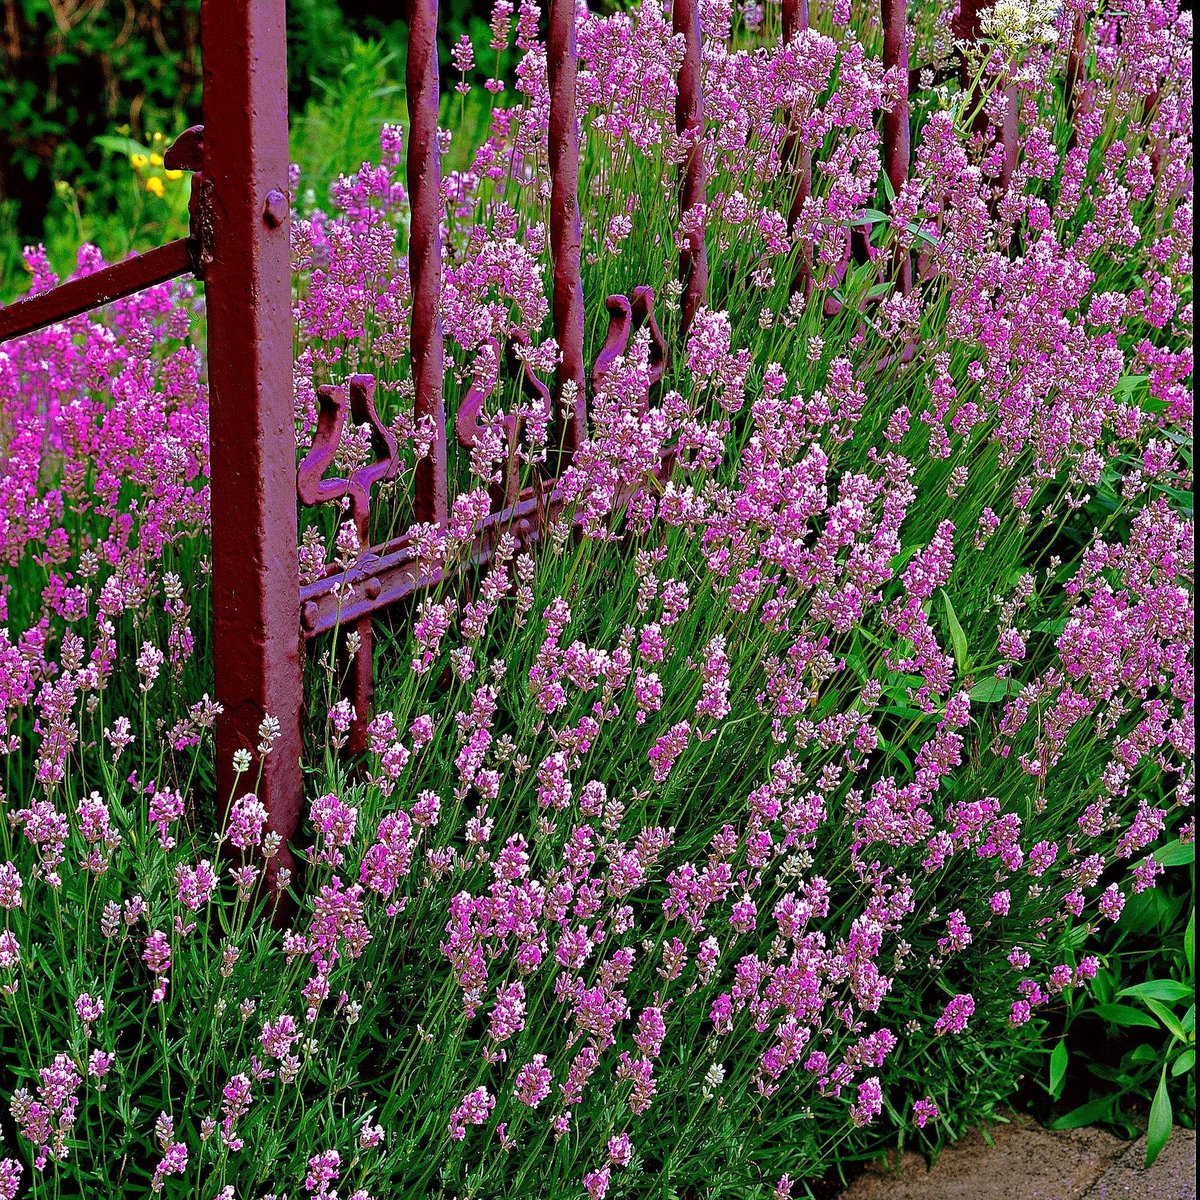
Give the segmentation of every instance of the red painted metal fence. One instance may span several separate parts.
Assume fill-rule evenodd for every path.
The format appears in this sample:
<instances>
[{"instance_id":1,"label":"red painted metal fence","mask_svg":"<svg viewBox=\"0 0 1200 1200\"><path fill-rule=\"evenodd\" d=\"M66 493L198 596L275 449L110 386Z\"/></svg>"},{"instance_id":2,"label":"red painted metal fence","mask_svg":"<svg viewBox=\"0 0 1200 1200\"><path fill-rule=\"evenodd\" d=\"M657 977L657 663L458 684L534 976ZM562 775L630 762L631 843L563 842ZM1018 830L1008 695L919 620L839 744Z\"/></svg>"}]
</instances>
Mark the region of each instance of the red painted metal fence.
<instances>
[{"instance_id":1,"label":"red painted metal fence","mask_svg":"<svg viewBox=\"0 0 1200 1200\"><path fill-rule=\"evenodd\" d=\"M189 272L205 281L208 319L215 692L225 712L218 724L218 788L223 802L232 795L234 753L273 738L259 788L272 828L285 842L274 869L293 866L288 844L301 820L302 656L305 643L341 627L359 634L351 687L356 714L348 749L363 750L372 690L372 617L441 579L441 569L419 559L416 529L384 545L369 545L370 490L398 472L397 445L374 411L372 377L354 375L344 387L322 388L317 433L298 470L293 408L285 0L202 0L201 41L204 52L203 125L185 132L169 152L167 166L193 171L191 236L0 309L0 342ZM407 180L411 206L409 261L413 300L410 350L417 417L433 424L432 451L416 465L414 511L425 527L447 524L449 493L440 311L442 202L438 149L437 0L410 0ZM562 354L556 381L557 469L567 463L586 431L585 313L580 275L579 124L576 102L575 0L550 0L547 61L550 96L551 235L554 333ZM672 0L673 28L686 47L678 77L676 124L684 150L678 190L681 215L705 203L700 0ZM306 505L347 497L362 551L353 566L299 587L297 498ZM466 560L469 566L487 561L503 529L521 545L534 541L557 504L552 479L518 493L512 464ZM894 190L902 188L909 171L908 65L904 0L882 0L885 64L904 78L899 103L882 117L885 169ZM654 318L652 290L638 287L633 295L608 298L609 333L592 373L600 377L639 325L650 325L653 377L661 377L667 351ZM704 301L708 274L703 225L693 214L679 259L684 333ZM376 459L346 479L327 479L347 415L371 427ZM812 165L797 136L786 149L794 170L793 227L810 193ZM484 396L472 391L455 418L458 442L471 445ZM808 28L808 0L783 0L783 37L788 43ZM980 0L963 0L959 36L977 37ZM510 346L507 361L531 392L546 392ZM1078 51L1070 72L1072 108L1086 102ZM810 246L802 247L796 287L812 289ZM1015 153L1015 115L1002 131L1007 162ZM902 291L912 286L912 266L905 255L896 274Z\"/></svg>"}]
</instances>

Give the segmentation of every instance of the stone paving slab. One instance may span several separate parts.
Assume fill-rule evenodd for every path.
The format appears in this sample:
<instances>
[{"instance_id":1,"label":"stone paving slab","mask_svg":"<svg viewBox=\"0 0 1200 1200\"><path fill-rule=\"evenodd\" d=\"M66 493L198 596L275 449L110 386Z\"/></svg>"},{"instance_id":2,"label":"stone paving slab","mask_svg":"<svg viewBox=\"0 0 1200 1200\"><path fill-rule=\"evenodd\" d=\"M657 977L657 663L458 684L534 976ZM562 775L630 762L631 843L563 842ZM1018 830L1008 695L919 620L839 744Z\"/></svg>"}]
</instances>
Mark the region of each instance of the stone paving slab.
<instances>
[{"instance_id":1,"label":"stone paving slab","mask_svg":"<svg viewBox=\"0 0 1200 1200\"><path fill-rule=\"evenodd\" d=\"M895 1160L869 1168L842 1196L841 1200L1196 1200L1196 1144L1194 1131L1178 1129L1150 1171L1143 1170L1145 1140L1129 1144L1102 1130L1050 1131L1023 1116L1014 1116L1012 1123L991 1128L991 1146L977 1130L942 1152L931 1171L918 1153L905 1152L896 1171Z\"/></svg>"},{"instance_id":2,"label":"stone paving slab","mask_svg":"<svg viewBox=\"0 0 1200 1200\"><path fill-rule=\"evenodd\" d=\"M1086 1194L1083 1200L1195 1200L1197 1195L1196 1172L1196 1131L1177 1128L1149 1171L1144 1170L1145 1138L1128 1146L1117 1161L1105 1171Z\"/></svg>"}]
</instances>

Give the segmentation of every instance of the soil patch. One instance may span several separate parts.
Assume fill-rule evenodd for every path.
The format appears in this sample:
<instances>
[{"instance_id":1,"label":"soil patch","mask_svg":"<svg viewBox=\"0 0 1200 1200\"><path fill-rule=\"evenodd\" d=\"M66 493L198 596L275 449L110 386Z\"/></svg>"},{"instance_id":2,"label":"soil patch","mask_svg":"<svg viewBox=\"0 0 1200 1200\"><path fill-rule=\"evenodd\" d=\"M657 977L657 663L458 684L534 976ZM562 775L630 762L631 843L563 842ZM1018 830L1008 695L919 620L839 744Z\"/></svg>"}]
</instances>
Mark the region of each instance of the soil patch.
<instances>
[{"instance_id":1,"label":"soil patch","mask_svg":"<svg viewBox=\"0 0 1200 1200\"><path fill-rule=\"evenodd\" d=\"M1144 1170L1145 1139L1129 1144L1098 1128L1058 1132L1045 1129L1020 1114L1010 1124L990 1128L991 1146L977 1130L942 1152L931 1171L919 1154L905 1152L897 1165L894 1157L868 1168L843 1195L841 1200L1197 1200L1195 1131L1176 1129L1154 1167Z\"/></svg>"}]
</instances>

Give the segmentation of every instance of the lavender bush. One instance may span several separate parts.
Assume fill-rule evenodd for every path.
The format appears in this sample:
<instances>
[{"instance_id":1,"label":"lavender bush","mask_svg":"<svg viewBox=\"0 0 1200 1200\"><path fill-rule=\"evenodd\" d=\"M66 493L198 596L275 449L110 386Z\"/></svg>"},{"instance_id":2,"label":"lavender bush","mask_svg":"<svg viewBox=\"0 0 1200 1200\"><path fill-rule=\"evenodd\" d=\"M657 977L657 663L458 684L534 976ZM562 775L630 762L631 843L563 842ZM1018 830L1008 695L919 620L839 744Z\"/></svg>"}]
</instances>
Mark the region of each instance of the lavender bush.
<instances>
[{"instance_id":1,"label":"lavender bush","mask_svg":"<svg viewBox=\"0 0 1200 1200\"><path fill-rule=\"evenodd\" d=\"M652 285L670 358L655 389L645 332L595 380L590 434L560 483L566 507L532 551L505 540L488 571L434 588L379 638L377 707L362 769L340 757L350 720L332 647L311 662L310 821L285 929L263 919L265 865L279 850L252 789L276 733L268 719L230 797L214 796L207 655L206 410L198 301L189 286L156 289L0 350L3 810L0 832L0 1086L6 1106L0 1194L214 1197L797 1196L825 1170L898 1137L931 1148L988 1112L1043 1058L1042 1029L1100 967L1099 934L1193 837L1191 422L1191 17L1166 0L1102 11L998 3L968 58L971 85L933 84L952 50L951 9L924 3L913 12L912 62L930 63L914 100L913 178L895 195L881 177L879 117L895 100L870 4L813 5L813 28L781 48L777 6L704 7L710 302L681 341L676 254L701 214L675 211L674 40L659 0L605 17L580 10L585 278L593 355L602 345L605 295ZM450 412L475 378L490 388L483 437L458 460L452 522L420 539L430 560L464 557L508 455L505 418L519 419L522 481L533 482L553 450L554 413L521 389L501 350L516 336L533 371L549 377L545 55L535 5L497 2L491 47L457 47L463 93L482 85L490 124L467 169L448 176L444 303ZM411 468L430 438L412 419L401 127L384 128L380 156L317 200L296 182L296 431L312 434L316 384L370 369ZM337 512L309 514L299 555L304 579L358 550ZM1075 129L1067 119L1063 66L1078 14L1087 17L1087 93ZM1019 158L1007 189L994 135L1010 95L1020 112ZM374 505L379 539L411 523L404 478ZM797 146L814 160L812 196L789 230ZM509 45L516 14L516 82L483 77ZM365 430L346 430L345 466L370 453ZM903 262L916 264L917 287L894 286ZM44 259L30 252L36 287L51 282ZM650 470L670 451L676 465L663 483Z\"/></svg>"}]
</instances>

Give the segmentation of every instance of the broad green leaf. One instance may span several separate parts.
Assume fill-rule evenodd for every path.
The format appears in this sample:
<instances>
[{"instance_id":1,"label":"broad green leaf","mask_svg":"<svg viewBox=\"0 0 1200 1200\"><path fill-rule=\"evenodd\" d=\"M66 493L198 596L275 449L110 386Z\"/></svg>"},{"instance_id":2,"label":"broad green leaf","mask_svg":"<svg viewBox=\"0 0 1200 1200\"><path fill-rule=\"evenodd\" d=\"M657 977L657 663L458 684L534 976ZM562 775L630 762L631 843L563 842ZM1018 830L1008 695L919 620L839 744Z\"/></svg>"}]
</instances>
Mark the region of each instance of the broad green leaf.
<instances>
[{"instance_id":1,"label":"broad green leaf","mask_svg":"<svg viewBox=\"0 0 1200 1200\"><path fill-rule=\"evenodd\" d=\"M968 668L968 651L967 640L948 593L943 589L941 593L947 619L954 654L960 673L965 674Z\"/></svg>"},{"instance_id":2,"label":"broad green leaf","mask_svg":"<svg viewBox=\"0 0 1200 1200\"><path fill-rule=\"evenodd\" d=\"M102 148L127 157L137 153L148 157L151 152L146 146L130 138L112 135L100 135L93 138L94 142Z\"/></svg>"},{"instance_id":3,"label":"broad green leaf","mask_svg":"<svg viewBox=\"0 0 1200 1200\"><path fill-rule=\"evenodd\" d=\"M1018 690L1018 686L1011 680L992 677L976 684L969 693L970 698L973 702L985 704L999 703Z\"/></svg>"},{"instance_id":4,"label":"broad green leaf","mask_svg":"<svg viewBox=\"0 0 1200 1200\"><path fill-rule=\"evenodd\" d=\"M1069 1057L1065 1042L1065 1040L1060 1040L1054 1048L1050 1056L1049 1079L1049 1089L1052 1097L1057 1100L1061 1094Z\"/></svg>"},{"instance_id":5,"label":"broad green leaf","mask_svg":"<svg viewBox=\"0 0 1200 1200\"><path fill-rule=\"evenodd\" d=\"M1177 1077L1192 1070L1195 1063L1195 1047L1189 1047L1181 1053L1175 1061L1171 1068L1171 1073L1172 1077Z\"/></svg>"},{"instance_id":6,"label":"broad green leaf","mask_svg":"<svg viewBox=\"0 0 1200 1200\"><path fill-rule=\"evenodd\" d=\"M1155 1018L1141 1009L1128 1005L1114 1003L1099 1005L1087 1011L1092 1014L1111 1024L1122 1026L1138 1026L1158 1029L1159 1025Z\"/></svg>"},{"instance_id":7,"label":"broad green leaf","mask_svg":"<svg viewBox=\"0 0 1200 1200\"><path fill-rule=\"evenodd\" d=\"M1171 1134L1173 1117L1172 1107L1166 1084L1167 1069L1164 1064L1150 1112L1147 1131L1147 1150L1145 1164L1147 1168L1151 1166L1167 1142Z\"/></svg>"},{"instance_id":8,"label":"broad green leaf","mask_svg":"<svg viewBox=\"0 0 1200 1200\"><path fill-rule=\"evenodd\" d=\"M1194 999L1193 989L1184 984L1174 980L1149 980L1122 990L1117 996L1133 995L1141 999L1152 999L1172 1003L1188 999Z\"/></svg>"},{"instance_id":9,"label":"broad green leaf","mask_svg":"<svg viewBox=\"0 0 1200 1200\"><path fill-rule=\"evenodd\" d=\"M1177 866L1193 864L1195 856L1195 847L1194 842L1184 843L1177 839L1156 850L1153 855L1154 860L1164 866Z\"/></svg>"},{"instance_id":10,"label":"broad green leaf","mask_svg":"<svg viewBox=\"0 0 1200 1200\"><path fill-rule=\"evenodd\" d=\"M1043 621L1033 626L1033 632L1044 633L1049 633L1057 635L1062 633L1066 626L1066 618Z\"/></svg>"},{"instance_id":11,"label":"broad green leaf","mask_svg":"<svg viewBox=\"0 0 1200 1200\"><path fill-rule=\"evenodd\" d=\"M1148 382L1149 376L1145 375L1124 375L1117 382L1113 391L1122 398L1127 400Z\"/></svg>"}]
</instances>

